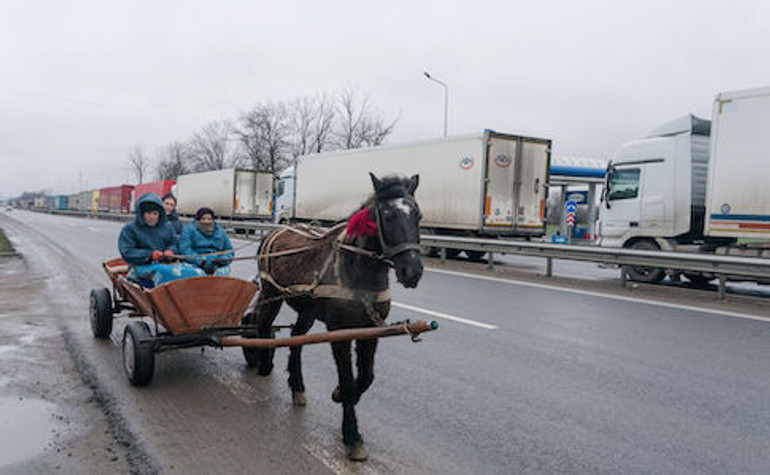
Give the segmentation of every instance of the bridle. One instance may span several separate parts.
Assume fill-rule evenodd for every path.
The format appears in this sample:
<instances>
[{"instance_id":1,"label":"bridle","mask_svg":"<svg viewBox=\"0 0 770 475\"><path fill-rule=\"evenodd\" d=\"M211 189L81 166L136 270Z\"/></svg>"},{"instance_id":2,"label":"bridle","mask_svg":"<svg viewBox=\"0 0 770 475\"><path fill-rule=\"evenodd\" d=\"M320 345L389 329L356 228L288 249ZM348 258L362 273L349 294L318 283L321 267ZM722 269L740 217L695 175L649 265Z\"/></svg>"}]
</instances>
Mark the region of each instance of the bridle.
<instances>
[{"instance_id":1,"label":"bridle","mask_svg":"<svg viewBox=\"0 0 770 475\"><path fill-rule=\"evenodd\" d=\"M386 264L390 267L394 267L395 265L392 258L404 252L412 250L420 251L421 247L418 243L400 243L394 246L389 246L384 239L382 221L380 214L380 208L379 204L375 202L371 207L374 213L375 217L378 240L382 251L378 253L354 246L340 243L339 247L343 250L368 257ZM392 201L396 199L403 199L399 197L386 201Z\"/></svg>"}]
</instances>

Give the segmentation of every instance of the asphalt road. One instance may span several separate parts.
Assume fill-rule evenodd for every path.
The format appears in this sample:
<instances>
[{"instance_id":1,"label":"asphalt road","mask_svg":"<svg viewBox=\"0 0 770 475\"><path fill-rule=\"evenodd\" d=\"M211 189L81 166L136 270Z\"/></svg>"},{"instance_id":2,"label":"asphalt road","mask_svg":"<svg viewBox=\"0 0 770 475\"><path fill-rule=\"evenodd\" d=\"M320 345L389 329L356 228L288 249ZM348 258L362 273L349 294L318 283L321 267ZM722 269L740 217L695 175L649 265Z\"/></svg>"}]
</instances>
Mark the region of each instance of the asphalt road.
<instances>
[{"instance_id":1,"label":"asphalt road","mask_svg":"<svg viewBox=\"0 0 770 475\"><path fill-rule=\"evenodd\" d=\"M339 430L341 410L329 397L337 381L329 345L306 347L303 360L309 402L306 408L293 408L283 369L289 352L279 350L274 375L264 379L247 369L238 350L185 350L157 355L155 379L147 388L132 388L123 375L118 344L124 322L116 322L111 342L98 342L90 336L87 306L89 289L108 284L99 263L115 255L120 224L15 211L0 217L0 223L33 265L49 271L48 296L69 330L72 350L104 399L109 416L131 434L134 469L175 472L372 473L730 472L765 473L770 469L770 415L768 361L770 357L770 325L766 320L732 317L729 305L717 313L688 306L638 301L632 296L605 295L552 285L479 277L429 268L415 291L394 287L394 307L389 319L438 319L443 327L415 345L406 338L383 339L378 350L375 383L358 406L359 422L371 460L361 465L345 461ZM249 278L257 272L252 261L243 261L234 269L237 276ZM291 323L292 315L284 310L277 323Z\"/></svg>"}]
</instances>

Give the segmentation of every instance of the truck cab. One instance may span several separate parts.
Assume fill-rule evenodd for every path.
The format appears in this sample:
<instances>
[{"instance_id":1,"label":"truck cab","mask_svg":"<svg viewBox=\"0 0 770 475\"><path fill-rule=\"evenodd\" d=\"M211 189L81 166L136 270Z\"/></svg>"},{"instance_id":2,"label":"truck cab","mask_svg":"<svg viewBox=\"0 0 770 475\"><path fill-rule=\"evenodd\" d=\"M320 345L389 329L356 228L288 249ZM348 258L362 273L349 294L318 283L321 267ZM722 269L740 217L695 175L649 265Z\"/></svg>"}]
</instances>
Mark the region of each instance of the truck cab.
<instances>
[{"instance_id":1,"label":"truck cab","mask_svg":"<svg viewBox=\"0 0 770 475\"><path fill-rule=\"evenodd\" d=\"M277 224L288 224L294 217L294 166L290 166L281 172L276 183L275 198L275 209L274 222Z\"/></svg>"},{"instance_id":2,"label":"truck cab","mask_svg":"<svg viewBox=\"0 0 770 475\"><path fill-rule=\"evenodd\" d=\"M646 138L629 142L621 146L612 158L608 167L599 227L600 245L607 247L627 247L645 249L673 249L676 245L697 243L703 239L703 225L709 150L710 121L688 115L665 124L650 132Z\"/></svg>"}]
</instances>

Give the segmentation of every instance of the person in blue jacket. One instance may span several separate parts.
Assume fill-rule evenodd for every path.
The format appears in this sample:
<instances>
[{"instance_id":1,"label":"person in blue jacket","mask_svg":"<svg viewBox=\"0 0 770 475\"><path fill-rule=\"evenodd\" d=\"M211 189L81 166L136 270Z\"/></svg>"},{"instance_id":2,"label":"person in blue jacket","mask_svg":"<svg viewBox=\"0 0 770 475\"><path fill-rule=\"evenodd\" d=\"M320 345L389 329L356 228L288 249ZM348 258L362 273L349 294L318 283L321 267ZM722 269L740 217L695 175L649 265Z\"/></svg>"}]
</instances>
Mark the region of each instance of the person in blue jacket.
<instances>
[{"instance_id":1,"label":"person in blue jacket","mask_svg":"<svg viewBox=\"0 0 770 475\"><path fill-rule=\"evenodd\" d=\"M135 220L125 225L121 231L118 241L118 245L121 256L129 265L128 279L136 282L151 281L154 286L181 278L204 275L203 271L195 266L184 263L169 263L176 260L174 256L177 252L177 239L173 230L166 222L166 214L160 197L154 193L149 193L141 196L137 202Z\"/></svg>"},{"instance_id":2,"label":"person in blue jacket","mask_svg":"<svg viewBox=\"0 0 770 475\"><path fill-rule=\"evenodd\" d=\"M225 252L233 249L226 231L215 223L214 211L207 207L202 207L196 212L195 221L185 226L182 231L179 245L181 253L189 257L188 262L194 263L210 275L226 276L230 274L230 262L234 256L234 252Z\"/></svg>"},{"instance_id":3,"label":"person in blue jacket","mask_svg":"<svg viewBox=\"0 0 770 475\"><path fill-rule=\"evenodd\" d=\"M168 223L174 230L178 238L181 233L182 228L183 224L178 215L176 211L177 200L172 193L168 193L162 197L163 205Z\"/></svg>"}]
</instances>

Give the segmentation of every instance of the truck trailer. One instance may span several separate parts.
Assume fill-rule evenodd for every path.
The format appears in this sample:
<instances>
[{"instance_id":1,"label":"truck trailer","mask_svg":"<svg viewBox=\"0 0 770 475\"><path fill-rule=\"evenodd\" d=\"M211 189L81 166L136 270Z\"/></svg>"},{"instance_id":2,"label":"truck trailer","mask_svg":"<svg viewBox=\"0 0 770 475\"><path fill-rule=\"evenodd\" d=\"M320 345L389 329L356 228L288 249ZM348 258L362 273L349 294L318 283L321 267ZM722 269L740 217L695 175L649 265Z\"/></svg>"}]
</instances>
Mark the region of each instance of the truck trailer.
<instances>
[{"instance_id":1,"label":"truck trailer","mask_svg":"<svg viewBox=\"0 0 770 475\"><path fill-rule=\"evenodd\" d=\"M176 185L177 211L180 215L193 216L200 207L210 207L218 217L237 218L272 219L273 174L251 170L233 168L182 175L178 177Z\"/></svg>"},{"instance_id":2,"label":"truck trailer","mask_svg":"<svg viewBox=\"0 0 770 475\"><path fill-rule=\"evenodd\" d=\"M380 177L395 174L406 176L419 175L419 186L416 192L416 198L422 212L422 226L428 232L447 235L495 237L502 236L542 236L546 230L544 225L551 140L501 133L487 130L482 133L399 145L383 146L300 156L295 169L291 166L278 177L276 201L276 222L283 223L299 221L329 223L346 219L372 192L369 171Z\"/></svg>"},{"instance_id":3,"label":"truck trailer","mask_svg":"<svg viewBox=\"0 0 770 475\"><path fill-rule=\"evenodd\" d=\"M770 88L765 88L719 93L714 100L711 121L688 115L672 121L650 132L645 138L622 145L610 161L603 198L604 202L599 225L601 246L641 249L740 254L756 256L761 255L761 247L752 245L751 240L770 238L770 172L767 166L770 140L766 130L770 119ZM641 267L629 267L625 270L631 279L643 282L658 282L668 274L679 276L679 270ZM703 285L716 276L708 274L683 274L696 285Z\"/></svg>"},{"instance_id":4,"label":"truck trailer","mask_svg":"<svg viewBox=\"0 0 770 475\"><path fill-rule=\"evenodd\" d=\"M149 193L155 193L161 198L172 191L172 187L176 184L176 180L161 180L157 181L145 183L135 185L131 195L130 210L133 214L135 210L135 202L143 195Z\"/></svg>"},{"instance_id":5,"label":"truck trailer","mask_svg":"<svg viewBox=\"0 0 770 475\"><path fill-rule=\"evenodd\" d=\"M101 188L99 191L98 200L98 211L112 213L121 213L125 214L129 212L130 201L133 185L120 185L117 186Z\"/></svg>"}]
</instances>

